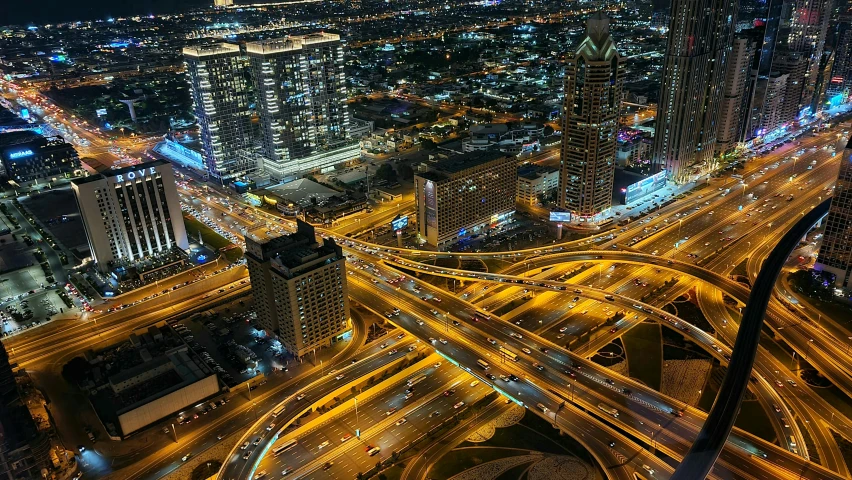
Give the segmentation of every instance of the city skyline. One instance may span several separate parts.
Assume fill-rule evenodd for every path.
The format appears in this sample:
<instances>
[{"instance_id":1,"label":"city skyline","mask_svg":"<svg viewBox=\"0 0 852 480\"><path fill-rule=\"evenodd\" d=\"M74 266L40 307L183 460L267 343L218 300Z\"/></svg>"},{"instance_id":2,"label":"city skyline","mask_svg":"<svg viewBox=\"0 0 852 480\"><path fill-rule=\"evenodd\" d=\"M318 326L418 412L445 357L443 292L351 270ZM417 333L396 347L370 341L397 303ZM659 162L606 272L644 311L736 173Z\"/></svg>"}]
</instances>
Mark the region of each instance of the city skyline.
<instances>
[{"instance_id":1,"label":"city skyline","mask_svg":"<svg viewBox=\"0 0 852 480\"><path fill-rule=\"evenodd\" d=\"M822 0L672 2L670 6L627 1L598 10L580 2L430 0L281 2L259 5L211 2L175 7L176 14L121 16L90 22L0 28L0 419L0 476L12 478L213 478L223 480L307 479L552 478L633 480L719 478L849 479L851 330L852 220L848 185L852 178L852 70L848 45L850 11ZM161 7L142 1L127 12Z\"/></svg>"}]
</instances>

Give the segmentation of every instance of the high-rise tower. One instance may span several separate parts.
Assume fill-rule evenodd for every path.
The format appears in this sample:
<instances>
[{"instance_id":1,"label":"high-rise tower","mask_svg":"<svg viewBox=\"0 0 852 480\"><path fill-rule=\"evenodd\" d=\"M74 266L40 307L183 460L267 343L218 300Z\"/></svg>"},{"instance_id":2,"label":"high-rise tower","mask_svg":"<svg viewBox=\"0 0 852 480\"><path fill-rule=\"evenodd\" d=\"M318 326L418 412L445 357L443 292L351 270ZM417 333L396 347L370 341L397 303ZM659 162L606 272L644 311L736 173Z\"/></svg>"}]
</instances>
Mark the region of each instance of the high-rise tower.
<instances>
[{"instance_id":1,"label":"high-rise tower","mask_svg":"<svg viewBox=\"0 0 852 480\"><path fill-rule=\"evenodd\" d=\"M202 154L209 174L223 182L252 172L258 167L256 158L251 151L249 96L245 79L239 45L220 43L211 45L183 48L187 77L190 85L193 102L193 112L199 124L202 143Z\"/></svg>"},{"instance_id":2,"label":"high-rise tower","mask_svg":"<svg viewBox=\"0 0 852 480\"><path fill-rule=\"evenodd\" d=\"M709 169L716 149L717 124L727 61L731 48L737 9L737 0L673 0L658 110L653 155L653 161L657 170L666 169L670 178L679 181L685 181Z\"/></svg>"},{"instance_id":3,"label":"high-rise tower","mask_svg":"<svg viewBox=\"0 0 852 480\"><path fill-rule=\"evenodd\" d=\"M359 148L356 141L353 149L348 133L349 119L346 103L346 84L343 69L343 49L339 35L325 32L249 43L245 47L251 63L253 80L257 97L257 109L260 116L265 173L276 179L281 179L301 173L323 168L358 156Z\"/></svg>"},{"instance_id":4,"label":"high-rise tower","mask_svg":"<svg viewBox=\"0 0 852 480\"><path fill-rule=\"evenodd\" d=\"M731 54L728 60L720 113L720 119L717 134L718 152L725 153L732 151L738 143L743 141L743 137L748 115L748 110L753 89L754 78L752 74L756 51L759 45L754 32L747 31L737 35L734 40Z\"/></svg>"},{"instance_id":5,"label":"high-rise tower","mask_svg":"<svg viewBox=\"0 0 852 480\"><path fill-rule=\"evenodd\" d=\"M567 55L566 64L564 108L560 175L559 180L559 205L572 213L572 220L593 221L611 207L619 112L624 79L623 59L616 50L616 46L609 32L609 20L601 11L588 18L585 36L576 49Z\"/></svg>"},{"instance_id":6,"label":"high-rise tower","mask_svg":"<svg viewBox=\"0 0 852 480\"><path fill-rule=\"evenodd\" d=\"M822 244L818 256L818 268L836 274L835 285L839 287L849 287L852 275L852 142L850 142L843 151L837 180L826 223Z\"/></svg>"}]
</instances>

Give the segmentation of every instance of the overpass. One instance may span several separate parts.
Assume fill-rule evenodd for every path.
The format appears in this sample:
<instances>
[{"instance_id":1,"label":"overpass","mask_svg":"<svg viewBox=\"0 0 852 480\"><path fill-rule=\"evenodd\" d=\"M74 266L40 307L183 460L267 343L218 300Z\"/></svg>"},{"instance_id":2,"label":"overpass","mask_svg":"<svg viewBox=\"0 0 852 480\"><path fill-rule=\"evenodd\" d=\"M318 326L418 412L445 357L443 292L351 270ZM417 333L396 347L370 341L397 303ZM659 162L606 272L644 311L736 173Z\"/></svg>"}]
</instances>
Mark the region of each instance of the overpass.
<instances>
[{"instance_id":1,"label":"overpass","mask_svg":"<svg viewBox=\"0 0 852 480\"><path fill-rule=\"evenodd\" d=\"M807 214L786 233L764 263L748 301L740 326L727 372L719 391L717 398L697 438L672 477L673 480L691 480L705 478L711 470L727 440L732 429L746 390L758 348L763 322L776 280L788 257L808 231L828 212L831 201L829 198Z\"/></svg>"}]
</instances>

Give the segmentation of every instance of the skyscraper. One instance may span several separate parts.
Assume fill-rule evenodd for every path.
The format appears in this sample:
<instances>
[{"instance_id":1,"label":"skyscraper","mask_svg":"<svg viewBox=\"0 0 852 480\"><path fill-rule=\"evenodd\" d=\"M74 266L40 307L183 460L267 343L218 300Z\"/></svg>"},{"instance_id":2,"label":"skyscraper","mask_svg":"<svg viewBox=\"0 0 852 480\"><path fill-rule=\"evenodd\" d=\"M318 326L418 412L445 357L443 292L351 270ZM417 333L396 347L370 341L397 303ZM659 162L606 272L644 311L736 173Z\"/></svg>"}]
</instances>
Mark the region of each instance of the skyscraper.
<instances>
[{"instance_id":1,"label":"skyscraper","mask_svg":"<svg viewBox=\"0 0 852 480\"><path fill-rule=\"evenodd\" d=\"M657 170L666 169L670 178L677 181L685 181L711 168L716 148L717 125L727 61L731 48L737 9L737 0L673 0L655 132L653 161Z\"/></svg>"},{"instance_id":2,"label":"skyscraper","mask_svg":"<svg viewBox=\"0 0 852 480\"><path fill-rule=\"evenodd\" d=\"M849 18L845 17L837 24L835 54L831 74L826 87L826 96L829 102L844 103L848 97L852 94L852 22Z\"/></svg>"},{"instance_id":3,"label":"skyscraper","mask_svg":"<svg viewBox=\"0 0 852 480\"><path fill-rule=\"evenodd\" d=\"M618 53L614 42L609 32L609 19L600 11L588 18L585 36L575 50L567 55L566 62L565 87L561 161L559 181L559 206L572 214L572 221L596 221L601 214L611 208L619 113L624 77L623 59Z\"/></svg>"},{"instance_id":4,"label":"skyscraper","mask_svg":"<svg viewBox=\"0 0 852 480\"><path fill-rule=\"evenodd\" d=\"M357 157L359 153L359 145L349 139L349 116L346 103L346 84L343 69L343 48L338 34L324 32L249 43L245 46L251 65L261 125L264 172L276 179L282 179L333 165Z\"/></svg>"},{"instance_id":5,"label":"skyscraper","mask_svg":"<svg viewBox=\"0 0 852 480\"><path fill-rule=\"evenodd\" d=\"M852 140L843 151L837 180L828 215L821 247L818 255L817 268L832 273L836 276L835 285L839 287L849 287L852 274Z\"/></svg>"},{"instance_id":6,"label":"skyscraper","mask_svg":"<svg viewBox=\"0 0 852 480\"><path fill-rule=\"evenodd\" d=\"M257 167L257 161L251 151L249 95L245 79L239 46L225 43L183 48L187 77L190 84L193 103L193 111L200 128L202 144L202 154L209 174L222 182L254 171Z\"/></svg>"},{"instance_id":7,"label":"skyscraper","mask_svg":"<svg viewBox=\"0 0 852 480\"><path fill-rule=\"evenodd\" d=\"M345 263L341 248L331 239L323 239L322 243L317 243L314 227L297 219L297 233L273 238L261 238L250 232L246 236L246 257L258 320L263 329L278 338L289 352L300 357L318 348L329 345L347 330L350 311Z\"/></svg>"},{"instance_id":8,"label":"skyscraper","mask_svg":"<svg viewBox=\"0 0 852 480\"><path fill-rule=\"evenodd\" d=\"M768 0L767 12L763 29L763 39L759 47L759 56L757 68L757 76L749 109L745 135L745 139L750 139L763 133L762 128L768 122L764 121L766 96L776 90L769 89L770 78L773 73L772 65L781 30L782 19L787 17L790 7L789 0Z\"/></svg>"},{"instance_id":9,"label":"skyscraper","mask_svg":"<svg viewBox=\"0 0 852 480\"><path fill-rule=\"evenodd\" d=\"M797 115L800 110L810 106L813 98L831 12L831 0L792 0L793 2L785 47L790 51L800 54L803 65L801 69L802 73L796 72L796 77L801 77L801 92L796 111ZM791 78L792 81L799 82L799 78Z\"/></svg>"},{"instance_id":10,"label":"skyscraper","mask_svg":"<svg viewBox=\"0 0 852 480\"><path fill-rule=\"evenodd\" d=\"M753 34L744 32L735 37L726 72L717 136L718 149L719 153L727 153L734 150L737 144L742 141L747 120L753 80L752 69L754 62L758 43Z\"/></svg>"}]
</instances>

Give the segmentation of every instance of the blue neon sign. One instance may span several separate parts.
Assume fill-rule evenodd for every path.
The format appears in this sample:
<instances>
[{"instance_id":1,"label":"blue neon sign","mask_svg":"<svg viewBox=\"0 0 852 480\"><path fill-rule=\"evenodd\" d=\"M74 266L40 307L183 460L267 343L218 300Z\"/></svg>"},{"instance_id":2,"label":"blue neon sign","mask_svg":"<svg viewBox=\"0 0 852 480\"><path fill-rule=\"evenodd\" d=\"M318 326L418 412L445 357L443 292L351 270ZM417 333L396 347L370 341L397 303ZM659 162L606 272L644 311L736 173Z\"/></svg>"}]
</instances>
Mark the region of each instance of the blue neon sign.
<instances>
[{"instance_id":1,"label":"blue neon sign","mask_svg":"<svg viewBox=\"0 0 852 480\"><path fill-rule=\"evenodd\" d=\"M34 152L30 149L27 149L18 151L9 154L9 158L10 160L14 160L32 156L34 155Z\"/></svg>"}]
</instances>

